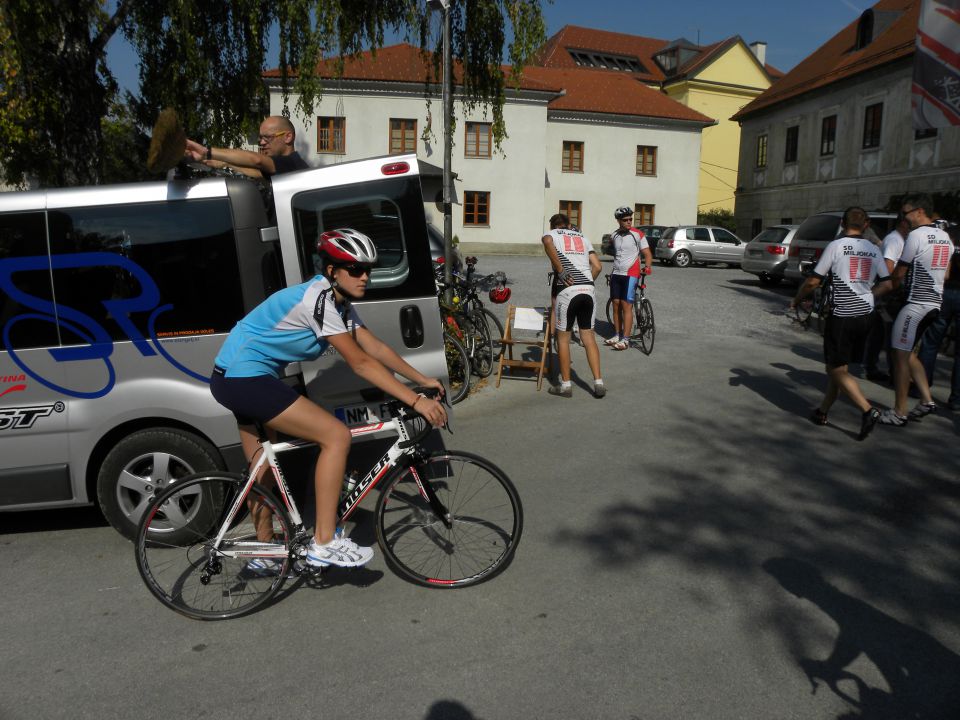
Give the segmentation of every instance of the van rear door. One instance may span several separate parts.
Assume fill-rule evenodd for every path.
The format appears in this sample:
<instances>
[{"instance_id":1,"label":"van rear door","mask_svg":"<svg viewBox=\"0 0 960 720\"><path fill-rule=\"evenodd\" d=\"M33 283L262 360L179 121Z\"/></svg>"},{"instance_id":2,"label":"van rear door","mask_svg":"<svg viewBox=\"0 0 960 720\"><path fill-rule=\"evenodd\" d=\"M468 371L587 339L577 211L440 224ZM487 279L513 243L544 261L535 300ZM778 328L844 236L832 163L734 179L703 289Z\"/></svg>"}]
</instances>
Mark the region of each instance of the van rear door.
<instances>
[{"instance_id":1,"label":"van rear door","mask_svg":"<svg viewBox=\"0 0 960 720\"><path fill-rule=\"evenodd\" d=\"M365 160L277 176L273 185L286 285L298 284L320 273L316 242L320 232L349 226L372 237L378 249L379 262L371 277L365 299L355 306L367 328L425 375L446 379L446 368L438 303L416 156L408 155ZM382 392L366 385L331 349L317 361L300 364L308 395L350 425L358 424L378 413Z\"/></svg>"}]
</instances>

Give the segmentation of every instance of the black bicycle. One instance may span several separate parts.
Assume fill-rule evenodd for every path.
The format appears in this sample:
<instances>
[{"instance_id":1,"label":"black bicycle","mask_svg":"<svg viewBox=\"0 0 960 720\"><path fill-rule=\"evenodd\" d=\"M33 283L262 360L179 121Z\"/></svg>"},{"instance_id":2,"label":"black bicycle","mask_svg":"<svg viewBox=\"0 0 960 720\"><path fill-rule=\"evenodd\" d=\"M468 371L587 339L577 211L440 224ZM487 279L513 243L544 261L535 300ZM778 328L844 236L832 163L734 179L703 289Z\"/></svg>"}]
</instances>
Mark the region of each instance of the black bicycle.
<instances>
[{"instance_id":1,"label":"black bicycle","mask_svg":"<svg viewBox=\"0 0 960 720\"><path fill-rule=\"evenodd\" d=\"M626 338L630 346L638 347L644 354L649 356L652 352L654 346L656 329L652 304L645 294L646 286L646 274L642 274L634 295L633 309L635 325L633 334ZM606 304L606 319L613 326L613 299L609 298ZM610 275L606 274L607 285L610 285Z\"/></svg>"},{"instance_id":2,"label":"black bicycle","mask_svg":"<svg viewBox=\"0 0 960 720\"><path fill-rule=\"evenodd\" d=\"M276 456L284 451L311 445L305 441L271 443L261 429L261 452L246 474L211 471L180 478L154 498L142 516L135 542L136 565L150 592L166 606L193 619L229 619L246 614L270 601L289 575L320 572L303 561L313 535L305 527ZM383 407L390 419L351 429L353 436L389 429L398 434L395 442L360 481L345 491L338 508L338 524L347 520L367 494L383 481L375 512L377 540L389 567L409 582L436 588L466 587L493 578L511 563L522 533L523 515L520 497L506 473L481 456L459 451L429 452L420 444L433 428L407 406L394 399ZM271 540L259 541L249 507L270 509L274 534ZM268 466L281 498L256 479ZM406 423L424 426L412 434Z\"/></svg>"}]
</instances>

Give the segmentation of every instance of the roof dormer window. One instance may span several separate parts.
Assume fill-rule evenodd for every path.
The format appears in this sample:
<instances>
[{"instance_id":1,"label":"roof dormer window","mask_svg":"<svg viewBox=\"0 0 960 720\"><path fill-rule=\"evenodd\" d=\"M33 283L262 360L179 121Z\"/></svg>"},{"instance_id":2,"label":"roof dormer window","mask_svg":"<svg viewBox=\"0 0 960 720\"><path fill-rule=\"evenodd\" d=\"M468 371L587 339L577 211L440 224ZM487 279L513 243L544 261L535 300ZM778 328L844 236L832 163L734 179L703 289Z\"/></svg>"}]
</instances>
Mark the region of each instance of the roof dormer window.
<instances>
[{"instance_id":1,"label":"roof dormer window","mask_svg":"<svg viewBox=\"0 0 960 720\"><path fill-rule=\"evenodd\" d=\"M637 57L616 55L595 51L567 49L569 54L576 64L581 67L607 69L621 71L642 73L647 71Z\"/></svg>"},{"instance_id":2,"label":"roof dormer window","mask_svg":"<svg viewBox=\"0 0 960 720\"><path fill-rule=\"evenodd\" d=\"M874 30L874 14L872 9L868 9L861 14L857 27L855 50L860 50L867 46L873 40Z\"/></svg>"}]
</instances>

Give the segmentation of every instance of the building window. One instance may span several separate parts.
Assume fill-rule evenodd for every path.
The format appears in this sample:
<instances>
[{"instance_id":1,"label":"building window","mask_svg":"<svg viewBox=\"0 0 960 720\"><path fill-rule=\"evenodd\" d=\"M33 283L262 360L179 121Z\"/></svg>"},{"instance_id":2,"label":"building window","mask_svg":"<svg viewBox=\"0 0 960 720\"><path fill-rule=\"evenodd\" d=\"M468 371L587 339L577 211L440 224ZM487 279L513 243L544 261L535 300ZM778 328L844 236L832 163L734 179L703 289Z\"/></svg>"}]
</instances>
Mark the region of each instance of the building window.
<instances>
[{"instance_id":1,"label":"building window","mask_svg":"<svg viewBox=\"0 0 960 720\"><path fill-rule=\"evenodd\" d=\"M883 103L877 103L866 107L864 115L863 140L862 147L866 149L879 147L881 134Z\"/></svg>"},{"instance_id":2,"label":"building window","mask_svg":"<svg viewBox=\"0 0 960 720\"><path fill-rule=\"evenodd\" d=\"M567 216L571 226L582 228L581 205L581 201L561 200L559 204L559 212Z\"/></svg>"},{"instance_id":3,"label":"building window","mask_svg":"<svg viewBox=\"0 0 960 720\"><path fill-rule=\"evenodd\" d=\"M784 158L784 163L792 163L797 161L798 151L799 126L792 126L787 128L786 135Z\"/></svg>"},{"instance_id":4,"label":"building window","mask_svg":"<svg viewBox=\"0 0 960 720\"><path fill-rule=\"evenodd\" d=\"M563 144L562 167L563 172L583 172L583 158L584 142L564 141Z\"/></svg>"},{"instance_id":5,"label":"building window","mask_svg":"<svg viewBox=\"0 0 960 720\"><path fill-rule=\"evenodd\" d=\"M751 238L754 238L762 232L763 228L763 222L762 218L754 218L751 222L751 232L750 234Z\"/></svg>"},{"instance_id":6,"label":"building window","mask_svg":"<svg viewBox=\"0 0 960 720\"><path fill-rule=\"evenodd\" d=\"M341 117L318 117L317 120L318 125L317 148L318 153L345 153L345 118Z\"/></svg>"},{"instance_id":7,"label":"building window","mask_svg":"<svg viewBox=\"0 0 960 720\"><path fill-rule=\"evenodd\" d=\"M656 175L657 146L637 146L636 175L643 175L652 176Z\"/></svg>"},{"instance_id":8,"label":"building window","mask_svg":"<svg viewBox=\"0 0 960 720\"><path fill-rule=\"evenodd\" d=\"M914 136L915 140L919 140L933 138L937 137L938 133L937 128L931 128L927 129L919 129L914 131Z\"/></svg>"},{"instance_id":9,"label":"building window","mask_svg":"<svg viewBox=\"0 0 960 720\"><path fill-rule=\"evenodd\" d=\"M837 115L831 115L822 119L820 156L822 156L834 154L836 137L837 119Z\"/></svg>"},{"instance_id":10,"label":"building window","mask_svg":"<svg viewBox=\"0 0 960 720\"><path fill-rule=\"evenodd\" d=\"M756 154L756 167L760 168L762 167L766 167L767 163L767 146L768 136L764 134L757 137Z\"/></svg>"},{"instance_id":11,"label":"building window","mask_svg":"<svg viewBox=\"0 0 960 720\"><path fill-rule=\"evenodd\" d=\"M650 225L654 224L655 212L655 205L649 204L635 204L634 211L634 225Z\"/></svg>"},{"instance_id":12,"label":"building window","mask_svg":"<svg viewBox=\"0 0 960 720\"><path fill-rule=\"evenodd\" d=\"M483 226L489 226L490 208L490 192L482 191L464 191L464 225Z\"/></svg>"},{"instance_id":13,"label":"building window","mask_svg":"<svg viewBox=\"0 0 960 720\"><path fill-rule=\"evenodd\" d=\"M491 157L491 124L479 122L467 122L465 130L466 134L465 141L465 157L474 157L487 158Z\"/></svg>"},{"instance_id":14,"label":"building window","mask_svg":"<svg viewBox=\"0 0 960 720\"><path fill-rule=\"evenodd\" d=\"M417 149L416 143L417 137L417 121L414 119L402 119L390 118L389 150L390 154L408 153L415 153Z\"/></svg>"}]
</instances>

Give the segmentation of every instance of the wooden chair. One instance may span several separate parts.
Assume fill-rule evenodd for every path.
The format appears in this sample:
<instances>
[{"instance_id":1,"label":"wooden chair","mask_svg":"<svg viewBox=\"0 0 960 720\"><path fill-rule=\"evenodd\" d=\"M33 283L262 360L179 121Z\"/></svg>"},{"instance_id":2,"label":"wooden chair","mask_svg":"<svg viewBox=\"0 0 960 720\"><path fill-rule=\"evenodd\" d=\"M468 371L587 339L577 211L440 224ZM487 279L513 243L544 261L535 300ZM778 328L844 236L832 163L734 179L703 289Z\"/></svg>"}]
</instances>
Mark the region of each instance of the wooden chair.
<instances>
[{"instance_id":1,"label":"wooden chair","mask_svg":"<svg viewBox=\"0 0 960 720\"><path fill-rule=\"evenodd\" d=\"M552 331L549 321L549 307L521 307L510 304L507 308L507 312L496 384L498 388L505 368L509 377L513 376L513 369L533 370L538 392L541 388L545 370L549 369L550 344L552 336ZM514 359L514 349L517 345L526 349L519 359ZM533 359L533 353L538 353L538 359Z\"/></svg>"}]
</instances>

